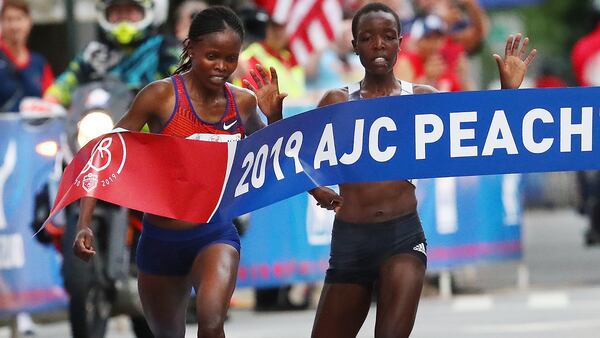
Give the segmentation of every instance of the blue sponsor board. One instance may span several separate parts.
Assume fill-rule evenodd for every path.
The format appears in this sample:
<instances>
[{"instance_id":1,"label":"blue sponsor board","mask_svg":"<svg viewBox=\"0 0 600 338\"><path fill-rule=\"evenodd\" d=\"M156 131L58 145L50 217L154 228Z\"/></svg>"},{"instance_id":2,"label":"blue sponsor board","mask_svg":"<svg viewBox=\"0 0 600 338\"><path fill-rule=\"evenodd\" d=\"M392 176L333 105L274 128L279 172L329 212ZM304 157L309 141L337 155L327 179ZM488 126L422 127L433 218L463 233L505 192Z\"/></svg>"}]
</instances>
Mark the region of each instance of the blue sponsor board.
<instances>
[{"instance_id":1,"label":"blue sponsor board","mask_svg":"<svg viewBox=\"0 0 600 338\"><path fill-rule=\"evenodd\" d=\"M34 194L41 189L54 169L55 161L54 156L45 156L39 153L52 154L58 144L59 137L63 129L63 122L59 120L48 120L41 123L31 124L16 114L3 113L0 117L0 295L0 317L5 317L23 310L31 312L40 311L65 306L67 298L62 288L63 283L60 274L60 258L54 247L41 245L33 236L31 225L34 214Z\"/></svg>"},{"instance_id":2,"label":"blue sponsor board","mask_svg":"<svg viewBox=\"0 0 600 338\"><path fill-rule=\"evenodd\" d=\"M416 182L419 202L419 212L427 238L428 270L432 271L485 262L516 260L522 258L521 243L521 224L522 214L521 191L521 174L465 177L420 180ZM242 238L242 251L240 268L238 276L238 286L269 286L322 280L328 265L330 240L334 213L316 206L315 200L307 194L302 194L251 213L251 224L247 232Z\"/></svg>"},{"instance_id":3,"label":"blue sponsor board","mask_svg":"<svg viewBox=\"0 0 600 338\"><path fill-rule=\"evenodd\" d=\"M511 260L516 260L522 258L521 241L522 203L521 198L521 175L517 174L496 176L480 176L423 180L419 181L417 192L419 203L419 210L428 242L428 270L447 269L475 263Z\"/></svg>"}]
</instances>

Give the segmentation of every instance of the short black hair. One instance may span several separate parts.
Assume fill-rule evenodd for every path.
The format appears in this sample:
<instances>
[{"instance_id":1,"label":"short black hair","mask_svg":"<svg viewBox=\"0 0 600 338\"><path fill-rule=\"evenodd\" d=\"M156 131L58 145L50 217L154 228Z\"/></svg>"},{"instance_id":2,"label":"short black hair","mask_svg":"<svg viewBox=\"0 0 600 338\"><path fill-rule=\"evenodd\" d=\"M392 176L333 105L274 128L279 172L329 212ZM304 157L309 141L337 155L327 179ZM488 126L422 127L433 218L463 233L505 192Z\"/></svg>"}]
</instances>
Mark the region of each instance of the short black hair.
<instances>
[{"instance_id":1,"label":"short black hair","mask_svg":"<svg viewBox=\"0 0 600 338\"><path fill-rule=\"evenodd\" d=\"M357 34L357 30L359 21L362 16L369 13L374 12L382 11L383 12L392 14L397 24L398 34L401 35L402 33L401 21L397 13L388 6L382 3L377 2L373 2L366 5L362 7L357 11L352 20L352 26L351 26L353 38L355 39Z\"/></svg>"},{"instance_id":2,"label":"short black hair","mask_svg":"<svg viewBox=\"0 0 600 338\"><path fill-rule=\"evenodd\" d=\"M234 11L227 7L221 6L212 6L196 14L193 19L189 29L188 36L189 40L195 41L205 35L212 33L225 31L229 27L238 34L242 41L244 37L244 33L243 24Z\"/></svg>"},{"instance_id":3,"label":"short black hair","mask_svg":"<svg viewBox=\"0 0 600 338\"><path fill-rule=\"evenodd\" d=\"M233 30L239 37L242 42L244 38L244 33L243 24L241 20L234 11L227 7L221 6L212 6L194 15L191 23L186 41L184 42L185 46L191 41L197 41L206 35L218 32L222 32L229 28ZM187 47L185 47L180 57L180 64L174 73L178 74L191 69L192 63L191 59L189 57Z\"/></svg>"}]
</instances>

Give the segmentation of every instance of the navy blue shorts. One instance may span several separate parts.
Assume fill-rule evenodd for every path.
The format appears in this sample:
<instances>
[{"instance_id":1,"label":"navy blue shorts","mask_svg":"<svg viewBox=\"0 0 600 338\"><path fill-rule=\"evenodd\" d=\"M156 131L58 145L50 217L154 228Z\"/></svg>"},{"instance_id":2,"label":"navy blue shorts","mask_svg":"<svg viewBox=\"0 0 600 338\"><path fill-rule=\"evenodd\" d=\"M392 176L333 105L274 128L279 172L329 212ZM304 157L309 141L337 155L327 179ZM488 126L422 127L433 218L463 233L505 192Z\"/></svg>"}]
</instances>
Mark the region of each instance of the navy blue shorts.
<instances>
[{"instance_id":1,"label":"navy blue shorts","mask_svg":"<svg viewBox=\"0 0 600 338\"><path fill-rule=\"evenodd\" d=\"M214 223L200 224L195 228L183 230L171 230L158 227L144 219L142 232L136 249L136 261L139 270L145 273L160 275L185 275L190 272L194 261L200 251L212 244L221 243L229 244L240 252L240 240L236 227L231 223Z\"/></svg>"},{"instance_id":2,"label":"navy blue shorts","mask_svg":"<svg viewBox=\"0 0 600 338\"><path fill-rule=\"evenodd\" d=\"M357 224L349 223L336 219L333 226L329 267L326 273L325 283L346 283L370 285L378 279L380 267L386 259L394 255L405 254L415 255L426 267L427 263L426 249L427 245L426 240L418 214L415 213L385 222L370 224Z\"/></svg>"}]
</instances>

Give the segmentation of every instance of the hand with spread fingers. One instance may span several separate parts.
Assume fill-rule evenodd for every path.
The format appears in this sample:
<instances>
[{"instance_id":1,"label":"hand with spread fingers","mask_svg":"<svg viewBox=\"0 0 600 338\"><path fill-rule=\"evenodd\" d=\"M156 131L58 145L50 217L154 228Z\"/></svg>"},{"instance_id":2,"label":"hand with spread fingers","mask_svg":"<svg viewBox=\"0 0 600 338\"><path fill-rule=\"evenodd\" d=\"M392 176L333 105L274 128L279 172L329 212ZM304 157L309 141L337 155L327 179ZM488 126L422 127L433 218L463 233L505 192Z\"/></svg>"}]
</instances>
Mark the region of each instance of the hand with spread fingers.
<instances>
[{"instance_id":1,"label":"hand with spread fingers","mask_svg":"<svg viewBox=\"0 0 600 338\"><path fill-rule=\"evenodd\" d=\"M525 37L521 45L522 35L520 32L515 38L513 35L509 35L505 49L505 55L503 59L499 54L494 54L499 70L501 85L503 89L514 89L519 88L522 83L529 66L536 56L538 51L534 48L526 57L528 42L529 44L529 38Z\"/></svg>"},{"instance_id":2,"label":"hand with spread fingers","mask_svg":"<svg viewBox=\"0 0 600 338\"><path fill-rule=\"evenodd\" d=\"M269 124L282 118L282 106L284 98L287 97L287 93L280 93L277 74L276 70L272 67L270 67L270 74L267 74L266 70L260 64L256 64L256 70L250 70L250 74L257 86L256 87L247 80L243 80L243 84L248 88L254 92L257 98L258 105L260 109L268 119Z\"/></svg>"}]
</instances>

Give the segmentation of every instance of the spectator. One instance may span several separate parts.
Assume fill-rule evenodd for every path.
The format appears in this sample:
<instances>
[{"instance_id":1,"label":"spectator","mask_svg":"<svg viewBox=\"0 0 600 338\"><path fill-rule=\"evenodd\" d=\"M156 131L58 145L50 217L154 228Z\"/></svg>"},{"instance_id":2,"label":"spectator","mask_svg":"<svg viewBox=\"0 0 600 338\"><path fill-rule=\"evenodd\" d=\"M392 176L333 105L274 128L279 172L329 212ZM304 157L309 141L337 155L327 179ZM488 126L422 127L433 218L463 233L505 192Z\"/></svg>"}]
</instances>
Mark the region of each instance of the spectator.
<instances>
[{"instance_id":1,"label":"spectator","mask_svg":"<svg viewBox=\"0 0 600 338\"><path fill-rule=\"evenodd\" d=\"M489 30L489 20L485 12L479 4L479 0L417 0L417 11L422 16L433 14L442 18L445 22L448 28L448 32L452 42L457 43L469 54L477 52ZM444 48L457 48L448 45Z\"/></svg>"},{"instance_id":2,"label":"spectator","mask_svg":"<svg viewBox=\"0 0 600 338\"><path fill-rule=\"evenodd\" d=\"M560 77L558 73L552 65L546 62L541 68L540 74L535 78L535 88L561 88L567 86L565 81Z\"/></svg>"},{"instance_id":3,"label":"spectator","mask_svg":"<svg viewBox=\"0 0 600 338\"><path fill-rule=\"evenodd\" d=\"M0 12L0 31L2 35L0 42L0 112L17 112L22 99L29 96L40 97L53 81L53 74L51 69L44 57L27 49L27 42L33 25L28 3L23 0L4 0ZM36 327L28 312L19 312L16 318L17 329L19 333L27 336L35 334Z\"/></svg>"},{"instance_id":4,"label":"spectator","mask_svg":"<svg viewBox=\"0 0 600 338\"><path fill-rule=\"evenodd\" d=\"M182 42L187 38L190 25L192 21L193 15L207 8L209 6L206 2L199 0L186 0L179 5L176 10L175 15L175 23L174 32L177 39Z\"/></svg>"},{"instance_id":5,"label":"spectator","mask_svg":"<svg viewBox=\"0 0 600 338\"><path fill-rule=\"evenodd\" d=\"M451 39L455 42L461 45L468 54L472 54L478 51L489 30L489 20L484 10L482 9L477 0L447 0L447 11L443 16L448 26Z\"/></svg>"},{"instance_id":6,"label":"spectator","mask_svg":"<svg viewBox=\"0 0 600 338\"><path fill-rule=\"evenodd\" d=\"M571 60L578 86L596 86L600 85L600 21L594 30L581 38L575 43L571 53ZM586 173L582 172L578 173L578 187L582 201L580 208L582 212L587 213L589 220L589 224L585 234L585 241L587 245L596 245L600 244L600 205L598 197L598 184L600 175L600 171L593 171ZM600 6L597 1L594 5L594 10L599 12Z\"/></svg>"},{"instance_id":7,"label":"spectator","mask_svg":"<svg viewBox=\"0 0 600 338\"><path fill-rule=\"evenodd\" d=\"M243 22L246 34L246 37L243 43L243 49L255 42L264 40L265 38L266 27L269 20L269 16L265 10L259 7L252 5L248 5L240 8L237 12ZM238 74L245 74L245 71Z\"/></svg>"},{"instance_id":8,"label":"spectator","mask_svg":"<svg viewBox=\"0 0 600 338\"><path fill-rule=\"evenodd\" d=\"M2 35L0 42L0 112L15 112L19 110L19 104L23 98L29 96L40 97L53 81L53 73L45 58L38 54L30 51L27 47L27 41L32 28L32 20L27 2L23 0L5 0L0 11L0 24Z\"/></svg>"},{"instance_id":9,"label":"spectator","mask_svg":"<svg viewBox=\"0 0 600 338\"><path fill-rule=\"evenodd\" d=\"M445 61L454 72L459 79L462 90L471 90L475 89L474 80L470 75L470 65L466 56L475 54L479 51L486 36L489 30L489 20L484 10L479 4L479 0L417 0L416 6L417 12L421 16L426 16L430 14L436 15L442 18L447 28L447 36L444 42L441 53Z\"/></svg>"},{"instance_id":10,"label":"spectator","mask_svg":"<svg viewBox=\"0 0 600 338\"><path fill-rule=\"evenodd\" d=\"M571 53L571 60L578 85L583 86L596 86L600 85L600 21L594 30L577 41Z\"/></svg>"},{"instance_id":11,"label":"spectator","mask_svg":"<svg viewBox=\"0 0 600 338\"><path fill-rule=\"evenodd\" d=\"M282 92L288 93L290 98L301 98L306 92L305 73L303 69L297 62L293 55L288 48L289 39L286 32L285 23L275 22L271 17L266 25L265 39L251 44L242 52L240 59L241 69L249 70L254 69L257 64L260 64L267 69L273 67L277 72L279 80L279 86ZM253 83L255 82L247 73L241 77Z\"/></svg>"},{"instance_id":12,"label":"spectator","mask_svg":"<svg viewBox=\"0 0 600 338\"><path fill-rule=\"evenodd\" d=\"M314 63L307 67L307 89L314 91L319 91L321 96L324 91L334 87L341 87L352 82L358 82L364 75L364 70L357 55L353 51L351 41L352 41L351 20L344 20L340 26L336 39L330 47L314 55Z\"/></svg>"},{"instance_id":13,"label":"spectator","mask_svg":"<svg viewBox=\"0 0 600 338\"><path fill-rule=\"evenodd\" d=\"M414 51L401 51L398 60L394 69L396 76L402 80L421 83L433 86L440 91L458 91L463 89L456 73L456 62L452 63L444 57L443 49L447 36L447 29L445 24L439 16L433 15L428 16L418 19L412 24L410 35L415 48ZM464 53L460 57L464 58Z\"/></svg>"}]
</instances>

